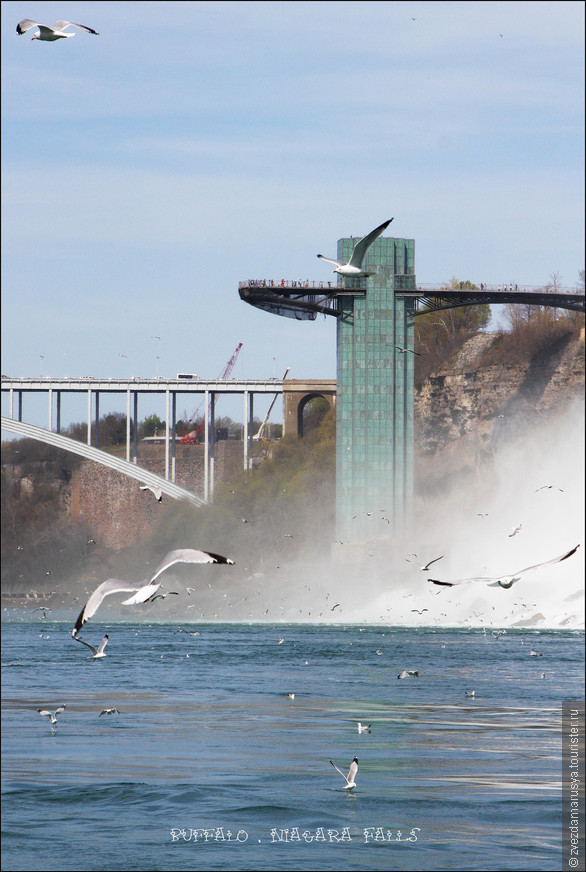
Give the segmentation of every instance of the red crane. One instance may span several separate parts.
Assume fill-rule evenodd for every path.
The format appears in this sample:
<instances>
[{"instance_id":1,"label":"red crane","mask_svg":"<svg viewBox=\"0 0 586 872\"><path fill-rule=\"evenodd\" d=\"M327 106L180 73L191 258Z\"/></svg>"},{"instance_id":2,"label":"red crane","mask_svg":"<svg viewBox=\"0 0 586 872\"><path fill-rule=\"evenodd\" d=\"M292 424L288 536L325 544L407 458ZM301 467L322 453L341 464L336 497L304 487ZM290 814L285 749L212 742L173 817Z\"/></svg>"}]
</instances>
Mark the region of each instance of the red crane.
<instances>
[{"instance_id":1,"label":"red crane","mask_svg":"<svg viewBox=\"0 0 586 872\"><path fill-rule=\"evenodd\" d=\"M225 368L218 379L227 379L229 376L234 366L243 343L241 341L237 346L232 355ZM192 435L188 434L184 428L183 435L180 441L183 443L196 443L205 425L205 419L200 422L200 423L195 431ZM211 412L212 400L210 397L208 412L208 419L211 419ZM194 418L197 414L198 409L194 414Z\"/></svg>"}]
</instances>

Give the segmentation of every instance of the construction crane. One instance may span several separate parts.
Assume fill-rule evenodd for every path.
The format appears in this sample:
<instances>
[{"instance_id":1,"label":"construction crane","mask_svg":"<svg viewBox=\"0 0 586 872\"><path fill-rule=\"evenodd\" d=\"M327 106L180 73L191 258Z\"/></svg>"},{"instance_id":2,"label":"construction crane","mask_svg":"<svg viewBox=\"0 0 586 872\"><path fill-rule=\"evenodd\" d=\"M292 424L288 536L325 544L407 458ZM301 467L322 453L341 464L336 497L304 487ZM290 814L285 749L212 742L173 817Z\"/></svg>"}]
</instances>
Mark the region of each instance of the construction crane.
<instances>
[{"instance_id":1,"label":"construction crane","mask_svg":"<svg viewBox=\"0 0 586 872\"><path fill-rule=\"evenodd\" d=\"M275 402L279 394L276 393L257 432L252 438L254 441L262 439L264 430ZM283 381L285 380L291 367L287 366L283 376Z\"/></svg>"},{"instance_id":2,"label":"construction crane","mask_svg":"<svg viewBox=\"0 0 586 872\"><path fill-rule=\"evenodd\" d=\"M241 341L237 346L222 373L218 376L218 380L228 378L233 369L243 343ZM190 434L183 430L183 436L180 441L183 443L196 443L205 425L205 418L200 423L195 431ZM208 420L211 420L212 400L210 396L208 411ZM192 416L195 418L201 406L201 404Z\"/></svg>"}]
</instances>

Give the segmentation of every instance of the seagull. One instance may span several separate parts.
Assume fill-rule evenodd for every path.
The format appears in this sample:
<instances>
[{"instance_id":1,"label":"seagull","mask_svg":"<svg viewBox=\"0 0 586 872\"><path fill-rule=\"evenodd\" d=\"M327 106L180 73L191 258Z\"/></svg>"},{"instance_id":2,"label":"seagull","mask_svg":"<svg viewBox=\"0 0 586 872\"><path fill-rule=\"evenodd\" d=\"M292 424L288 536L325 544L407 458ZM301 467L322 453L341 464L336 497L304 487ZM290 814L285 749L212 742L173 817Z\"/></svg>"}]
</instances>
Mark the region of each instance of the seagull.
<instances>
[{"instance_id":1,"label":"seagull","mask_svg":"<svg viewBox=\"0 0 586 872\"><path fill-rule=\"evenodd\" d=\"M466 697L475 697L475 691L466 691L465 693Z\"/></svg>"},{"instance_id":2,"label":"seagull","mask_svg":"<svg viewBox=\"0 0 586 872\"><path fill-rule=\"evenodd\" d=\"M114 708L110 708L102 709L99 716L100 717L103 715L111 715L115 713L120 713L120 712L117 708L113 707Z\"/></svg>"},{"instance_id":3,"label":"seagull","mask_svg":"<svg viewBox=\"0 0 586 872\"><path fill-rule=\"evenodd\" d=\"M295 693L288 693L287 696L289 699L294 700L295 698Z\"/></svg>"},{"instance_id":4,"label":"seagull","mask_svg":"<svg viewBox=\"0 0 586 872\"><path fill-rule=\"evenodd\" d=\"M53 728L57 721L57 715L64 711L66 707L64 703L54 711L56 712L53 713L47 710L39 708L37 710L42 716L46 716L50 717L50 722Z\"/></svg>"},{"instance_id":5,"label":"seagull","mask_svg":"<svg viewBox=\"0 0 586 872\"><path fill-rule=\"evenodd\" d=\"M343 777L346 782L344 789L352 789L356 787L355 779L356 777L358 766L358 758L355 756L350 766L348 776L345 776L337 766L331 760L329 761L339 774Z\"/></svg>"},{"instance_id":6,"label":"seagull","mask_svg":"<svg viewBox=\"0 0 586 872\"><path fill-rule=\"evenodd\" d=\"M516 535L522 528L522 524L519 524L517 527L513 528L512 532L509 535L508 533L509 537L510 538Z\"/></svg>"},{"instance_id":7,"label":"seagull","mask_svg":"<svg viewBox=\"0 0 586 872\"><path fill-rule=\"evenodd\" d=\"M438 561L443 558L444 555L440 556L440 557L433 559L424 565L420 564L418 564L421 570L424 571L428 571L430 566L434 563ZM406 558L404 559L408 562L415 562L408 559L410 558ZM413 555L416 556L418 555Z\"/></svg>"},{"instance_id":8,"label":"seagull","mask_svg":"<svg viewBox=\"0 0 586 872\"><path fill-rule=\"evenodd\" d=\"M195 549L178 549L167 553L150 578L137 582L132 582L111 578L99 585L91 595L78 617L72 632L73 638L81 628L96 612L105 597L115 593L130 592L134 594L122 603L126 605L147 602L157 591L161 584L153 583L162 573L176 563L217 563L234 565L234 561L221 555Z\"/></svg>"},{"instance_id":9,"label":"seagull","mask_svg":"<svg viewBox=\"0 0 586 872\"><path fill-rule=\"evenodd\" d=\"M538 488L535 492L538 492L544 489L555 489L559 491L560 492L564 492L563 489L562 489L557 486L551 485L546 485Z\"/></svg>"},{"instance_id":10,"label":"seagull","mask_svg":"<svg viewBox=\"0 0 586 872\"><path fill-rule=\"evenodd\" d=\"M367 272L362 269L362 265L367 251L372 244L384 231L394 218L392 218L380 225L357 242L354 247L352 255L349 262L347 263L318 254L317 257L325 260L336 265L334 272L346 277L370 276L372 272Z\"/></svg>"},{"instance_id":11,"label":"seagull","mask_svg":"<svg viewBox=\"0 0 586 872\"><path fill-rule=\"evenodd\" d=\"M357 726L359 734L365 732L367 733L371 731L370 730L371 725L364 725L360 723L362 722L357 722Z\"/></svg>"},{"instance_id":12,"label":"seagull","mask_svg":"<svg viewBox=\"0 0 586 872\"><path fill-rule=\"evenodd\" d=\"M27 19L23 19L17 24L16 31L18 35L22 35L33 27L38 26L39 30L33 35L32 40L37 39L43 41L55 41L62 38L74 37L74 33L64 32L70 27L76 27L95 35L99 35L97 31L84 25L63 20L56 21L53 26L49 27L33 20Z\"/></svg>"},{"instance_id":13,"label":"seagull","mask_svg":"<svg viewBox=\"0 0 586 872\"><path fill-rule=\"evenodd\" d=\"M107 633L100 644L99 648L97 648L78 637L74 637L76 641L80 642L88 648L93 652L93 659L103 658L107 656L104 652L104 650L108 642L109 637Z\"/></svg>"},{"instance_id":14,"label":"seagull","mask_svg":"<svg viewBox=\"0 0 586 872\"><path fill-rule=\"evenodd\" d=\"M429 610L426 608L421 609L423 610L413 609L410 611L415 612L421 615L423 612L427 612Z\"/></svg>"},{"instance_id":15,"label":"seagull","mask_svg":"<svg viewBox=\"0 0 586 872\"><path fill-rule=\"evenodd\" d=\"M413 350L414 349L406 348L398 345L394 345L395 349L399 350L399 352L403 354L408 352L420 356L420 353Z\"/></svg>"},{"instance_id":16,"label":"seagull","mask_svg":"<svg viewBox=\"0 0 586 872\"><path fill-rule=\"evenodd\" d=\"M448 582L441 581L429 578L428 581L437 585L450 586L474 582L484 582L491 586L499 586L505 589L511 588L513 584L520 580L525 573L538 569L542 567L555 564L567 559L577 551L579 544L566 553L558 557L552 559L517 571L511 574L498 577L477 577L461 579Z\"/></svg>"},{"instance_id":17,"label":"seagull","mask_svg":"<svg viewBox=\"0 0 586 872\"><path fill-rule=\"evenodd\" d=\"M150 490L154 495L159 502L162 502L162 492L161 488L157 487L153 487L148 485L140 485L140 490Z\"/></svg>"},{"instance_id":18,"label":"seagull","mask_svg":"<svg viewBox=\"0 0 586 872\"><path fill-rule=\"evenodd\" d=\"M537 652L533 649L530 652L530 656L536 656L538 657L543 656L542 654Z\"/></svg>"},{"instance_id":19,"label":"seagull","mask_svg":"<svg viewBox=\"0 0 586 872\"><path fill-rule=\"evenodd\" d=\"M419 677L419 672L416 670L403 670L397 677L398 679L402 679L410 677Z\"/></svg>"}]
</instances>

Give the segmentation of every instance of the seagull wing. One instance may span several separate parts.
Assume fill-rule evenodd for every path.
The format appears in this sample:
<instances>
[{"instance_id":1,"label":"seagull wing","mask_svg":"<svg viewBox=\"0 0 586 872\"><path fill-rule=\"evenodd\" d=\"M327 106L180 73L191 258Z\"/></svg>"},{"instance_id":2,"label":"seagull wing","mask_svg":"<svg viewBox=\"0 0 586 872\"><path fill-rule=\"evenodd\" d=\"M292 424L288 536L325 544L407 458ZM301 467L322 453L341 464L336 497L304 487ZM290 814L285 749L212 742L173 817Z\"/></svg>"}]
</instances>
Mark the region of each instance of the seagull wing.
<instances>
[{"instance_id":1,"label":"seagull wing","mask_svg":"<svg viewBox=\"0 0 586 872\"><path fill-rule=\"evenodd\" d=\"M156 584L151 584L143 582L136 592L135 594L128 599L122 602L123 605L129 605L143 603L151 599L156 592L157 592L161 585L160 583Z\"/></svg>"},{"instance_id":2,"label":"seagull wing","mask_svg":"<svg viewBox=\"0 0 586 872\"><path fill-rule=\"evenodd\" d=\"M88 620L94 615L105 597L114 593L136 591L143 586L145 582L134 583L111 578L99 585L91 595L78 617L71 635L75 637L77 633L85 623Z\"/></svg>"},{"instance_id":3,"label":"seagull wing","mask_svg":"<svg viewBox=\"0 0 586 872\"><path fill-rule=\"evenodd\" d=\"M320 254L317 255L318 258L323 259L338 266L345 266L344 262L339 260L328 258Z\"/></svg>"},{"instance_id":4,"label":"seagull wing","mask_svg":"<svg viewBox=\"0 0 586 872\"><path fill-rule=\"evenodd\" d=\"M43 27L39 22L33 20L27 19L22 19L17 25L16 30L17 34L22 35L30 29L35 26Z\"/></svg>"},{"instance_id":5,"label":"seagull wing","mask_svg":"<svg viewBox=\"0 0 586 872\"><path fill-rule=\"evenodd\" d=\"M221 555L195 549L179 549L168 552L155 570L150 579L150 584L171 566L177 563L187 563L198 564L211 563L234 564L234 561Z\"/></svg>"},{"instance_id":6,"label":"seagull wing","mask_svg":"<svg viewBox=\"0 0 586 872\"><path fill-rule=\"evenodd\" d=\"M37 709L38 713L42 715L43 716L47 716L52 717L53 715L53 713L47 710L41 709Z\"/></svg>"},{"instance_id":7,"label":"seagull wing","mask_svg":"<svg viewBox=\"0 0 586 872\"><path fill-rule=\"evenodd\" d=\"M80 638L76 636L75 639L77 641L84 645L92 651L95 656L98 652L98 650L92 645L86 642Z\"/></svg>"},{"instance_id":8,"label":"seagull wing","mask_svg":"<svg viewBox=\"0 0 586 872\"><path fill-rule=\"evenodd\" d=\"M530 571L558 563L568 558L574 554L580 546L578 545L564 554L550 560L517 571L512 575L519 576Z\"/></svg>"},{"instance_id":9,"label":"seagull wing","mask_svg":"<svg viewBox=\"0 0 586 872\"><path fill-rule=\"evenodd\" d=\"M357 761L353 761L350 766L350 767L347 779L347 783L354 783L357 772L358 766Z\"/></svg>"},{"instance_id":10,"label":"seagull wing","mask_svg":"<svg viewBox=\"0 0 586 872\"><path fill-rule=\"evenodd\" d=\"M55 712L55 715L59 714L64 711L66 707L65 705L62 705L58 707Z\"/></svg>"},{"instance_id":11,"label":"seagull wing","mask_svg":"<svg viewBox=\"0 0 586 872\"><path fill-rule=\"evenodd\" d=\"M338 773L343 777L346 782L347 783L348 783L348 779L340 769L330 760L331 765L335 768Z\"/></svg>"},{"instance_id":12,"label":"seagull wing","mask_svg":"<svg viewBox=\"0 0 586 872\"><path fill-rule=\"evenodd\" d=\"M394 219L389 219L389 220L380 225L356 243L353 250L349 265L360 269L368 249L377 238L381 235L391 222Z\"/></svg>"},{"instance_id":13,"label":"seagull wing","mask_svg":"<svg viewBox=\"0 0 586 872\"><path fill-rule=\"evenodd\" d=\"M100 35L97 31L91 28L81 24L67 21L65 20L61 20L56 22L53 26L52 30L57 31L63 31L70 27L76 27L84 30L95 35Z\"/></svg>"},{"instance_id":14,"label":"seagull wing","mask_svg":"<svg viewBox=\"0 0 586 872\"><path fill-rule=\"evenodd\" d=\"M105 648L108 643L108 639L109 639L108 635L106 634L103 639L98 648L97 654L101 654L103 653Z\"/></svg>"}]
</instances>

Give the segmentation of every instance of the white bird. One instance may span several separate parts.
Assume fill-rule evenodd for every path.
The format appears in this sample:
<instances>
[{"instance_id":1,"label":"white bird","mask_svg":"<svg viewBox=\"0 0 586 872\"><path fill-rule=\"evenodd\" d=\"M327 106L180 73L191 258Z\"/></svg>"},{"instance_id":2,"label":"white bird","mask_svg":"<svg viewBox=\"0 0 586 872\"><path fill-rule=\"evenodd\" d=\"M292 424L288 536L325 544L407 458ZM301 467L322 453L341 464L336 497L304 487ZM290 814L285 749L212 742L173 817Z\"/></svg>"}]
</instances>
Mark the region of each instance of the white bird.
<instances>
[{"instance_id":1,"label":"white bird","mask_svg":"<svg viewBox=\"0 0 586 872\"><path fill-rule=\"evenodd\" d=\"M295 693L288 693L287 696L289 699L294 700L295 698Z\"/></svg>"},{"instance_id":2,"label":"white bird","mask_svg":"<svg viewBox=\"0 0 586 872\"><path fill-rule=\"evenodd\" d=\"M57 722L57 715L64 711L66 707L64 704L56 709L54 713L50 711L44 709L38 708L37 711L43 716L49 716L51 725L54 726Z\"/></svg>"},{"instance_id":3,"label":"white bird","mask_svg":"<svg viewBox=\"0 0 586 872\"><path fill-rule=\"evenodd\" d=\"M524 574L529 572L546 566L555 564L567 559L577 551L579 544L565 554L547 561L522 569L510 574L497 577L477 577L461 579L448 582L428 578L428 581L437 585L448 586L452 586L466 583L479 582L484 582L491 586L499 586L506 589L511 588L513 584L520 580Z\"/></svg>"},{"instance_id":4,"label":"white bird","mask_svg":"<svg viewBox=\"0 0 586 872\"><path fill-rule=\"evenodd\" d=\"M32 40L37 39L43 41L55 41L62 38L74 37L74 33L64 32L70 27L76 27L95 35L99 35L97 31L84 25L63 20L56 21L52 27L41 24L36 21L28 19L23 19L17 24L16 31L18 35L22 35L36 25L40 29L32 36Z\"/></svg>"},{"instance_id":5,"label":"white bird","mask_svg":"<svg viewBox=\"0 0 586 872\"><path fill-rule=\"evenodd\" d=\"M346 777L337 766L331 760L329 761L336 770L344 779L346 783L344 789L352 789L356 787L355 779L356 777L358 766L358 758L355 756L350 766L349 772Z\"/></svg>"},{"instance_id":6,"label":"white bird","mask_svg":"<svg viewBox=\"0 0 586 872\"><path fill-rule=\"evenodd\" d=\"M318 254L317 257L337 265L334 272L347 277L369 276L373 274L363 270L362 265L367 252L372 243L381 235L391 222L393 218L380 225L361 239L355 244L351 258L347 263Z\"/></svg>"},{"instance_id":7,"label":"white bird","mask_svg":"<svg viewBox=\"0 0 586 872\"><path fill-rule=\"evenodd\" d=\"M393 346L401 353L404 354L409 352L414 354L420 356L420 353L415 351L412 349L403 347L398 345Z\"/></svg>"},{"instance_id":8,"label":"white bird","mask_svg":"<svg viewBox=\"0 0 586 872\"><path fill-rule=\"evenodd\" d=\"M357 726L359 734L365 732L370 732L370 729L371 725L364 725L360 722L357 722Z\"/></svg>"},{"instance_id":9,"label":"white bird","mask_svg":"<svg viewBox=\"0 0 586 872\"><path fill-rule=\"evenodd\" d=\"M416 670L403 670L397 677L398 679L402 679L410 677L419 677L419 672Z\"/></svg>"},{"instance_id":10,"label":"white bird","mask_svg":"<svg viewBox=\"0 0 586 872\"><path fill-rule=\"evenodd\" d=\"M543 656L541 653L537 652L533 649L530 652L530 656Z\"/></svg>"},{"instance_id":11,"label":"white bird","mask_svg":"<svg viewBox=\"0 0 586 872\"><path fill-rule=\"evenodd\" d=\"M117 708L113 707L114 708L110 708L102 709L99 716L100 717L103 715L111 715L115 713L120 713L120 712Z\"/></svg>"},{"instance_id":12,"label":"white bird","mask_svg":"<svg viewBox=\"0 0 586 872\"><path fill-rule=\"evenodd\" d=\"M140 490L150 490L154 495L159 502L162 502L162 492L161 488L147 485L140 485Z\"/></svg>"},{"instance_id":13,"label":"white bird","mask_svg":"<svg viewBox=\"0 0 586 872\"><path fill-rule=\"evenodd\" d=\"M221 555L194 549L178 549L167 553L150 578L137 582L132 582L111 578L99 585L91 595L78 617L72 632L73 638L81 628L96 612L105 597L115 593L132 592L133 596L122 603L128 605L146 602L156 593L161 584L153 583L163 572L176 563L217 563L234 565L234 561Z\"/></svg>"},{"instance_id":14,"label":"white bird","mask_svg":"<svg viewBox=\"0 0 586 872\"><path fill-rule=\"evenodd\" d=\"M104 650L108 642L109 637L107 633L97 649L92 645L86 642L80 638L74 635L75 640L83 644L93 652L93 659L103 658L107 656L104 652Z\"/></svg>"},{"instance_id":15,"label":"white bird","mask_svg":"<svg viewBox=\"0 0 586 872\"><path fill-rule=\"evenodd\" d=\"M465 693L466 697L475 697L475 691L466 691Z\"/></svg>"},{"instance_id":16,"label":"white bird","mask_svg":"<svg viewBox=\"0 0 586 872\"><path fill-rule=\"evenodd\" d=\"M422 564L417 564L422 571L428 571L430 566L434 563L442 559L444 555L431 560L424 565ZM408 562L415 562L408 558L404 558ZM418 555L412 555L416 557Z\"/></svg>"}]
</instances>

